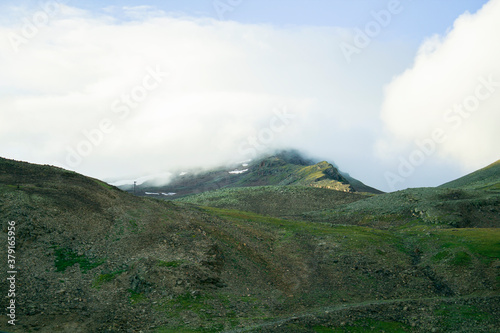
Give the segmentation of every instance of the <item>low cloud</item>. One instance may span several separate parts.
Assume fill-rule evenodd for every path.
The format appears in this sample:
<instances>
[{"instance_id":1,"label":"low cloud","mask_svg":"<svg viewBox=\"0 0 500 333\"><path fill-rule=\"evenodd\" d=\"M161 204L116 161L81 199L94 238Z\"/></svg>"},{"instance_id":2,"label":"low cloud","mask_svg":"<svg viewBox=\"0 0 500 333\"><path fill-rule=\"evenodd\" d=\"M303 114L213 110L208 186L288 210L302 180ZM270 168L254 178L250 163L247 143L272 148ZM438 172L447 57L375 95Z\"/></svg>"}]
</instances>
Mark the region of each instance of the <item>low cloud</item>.
<instances>
[{"instance_id":1,"label":"low cloud","mask_svg":"<svg viewBox=\"0 0 500 333\"><path fill-rule=\"evenodd\" d=\"M377 144L377 152L384 160L406 161L418 168L420 151L424 153L422 164L429 161L433 163L446 160L458 163L465 171L469 172L486 165L500 158L498 147L500 136L498 129L500 122L500 46L497 42L500 29L500 0L492 0L475 14L465 13L455 20L453 27L443 36L433 36L424 42L415 58L413 66L395 78L386 88L381 114L387 133ZM442 132L442 138L434 140L433 136ZM428 151L421 147L423 142L428 142Z\"/></svg>"},{"instance_id":2,"label":"low cloud","mask_svg":"<svg viewBox=\"0 0 500 333\"><path fill-rule=\"evenodd\" d=\"M498 29L499 0L494 0L477 14L461 16L446 36L430 38L421 48L413 66L387 86L384 99L382 87L407 65L411 52L407 45L374 36L369 45L347 63L340 44L354 40L355 31L338 27L291 26L279 27L263 24L246 24L216 19L188 17L179 13L166 13L147 6L105 8L100 14L60 4L44 17L42 8L15 8L3 14L10 19L0 21L0 115L0 156L46 164L53 164L101 179L128 179L246 160L259 153L281 148L296 148L335 163L343 170L373 186L388 190L382 175L400 155L409 154L415 146L414 140L427 138L436 127L443 127L449 138L436 149L435 157L450 156L468 168L483 166L495 156L493 142L498 142L498 92L481 101L477 108L458 123L457 114L447 114L452 120L443 119L448 109L472 96L482 79L500 81L499 52L495 34Z\"/></svg>"},{"instance_id":3,"label":"low cloud","mask_svg":"<svg viewBox=\"0 0 500 333\"><path fill-rule=\"evenodd\" d=\"M376 122L378 101L372 87L380 86L385 78L369 79L370 71L380 67L379 61L388 62L383 55L357 60L357 66L348 67L338 44L351 32L336 27L296 27L278 28L267 25L247 24L204 18L193 18L156 11L149 7L108 7L101 16L61 4L57 11L41 24L30 38L12 40L12 36L23 36L25 21L21 15L18 24L6 23L0 27L0 35L7 36L0 41L0 116L0 154L6 157L56 165L101 178L144 175L245 160L251 155L282 147L296 147L339 163L349 160L353 150L369 152L373 134L369 124ZM277 123L275 112L286 109L290 121ZM162 73L161 82L147 77L152 69ZM381 47L371 46L376 53ZM24 17L31 21L33 13Z\"/></svg>"}]
</instances>

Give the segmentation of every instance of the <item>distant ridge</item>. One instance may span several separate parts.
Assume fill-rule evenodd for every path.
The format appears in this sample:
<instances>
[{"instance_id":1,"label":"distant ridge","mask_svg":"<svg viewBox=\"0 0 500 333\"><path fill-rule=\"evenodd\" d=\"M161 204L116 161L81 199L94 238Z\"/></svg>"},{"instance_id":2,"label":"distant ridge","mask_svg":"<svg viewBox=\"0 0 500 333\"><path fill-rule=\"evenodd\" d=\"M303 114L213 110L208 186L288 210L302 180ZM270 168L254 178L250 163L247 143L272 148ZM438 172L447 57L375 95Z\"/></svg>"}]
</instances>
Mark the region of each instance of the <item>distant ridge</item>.
<instances>
[{"instance_id":1,"label":"distant ridge","mask_svg":"<svg viewBox=\"0 0 500 333\"><path fill-rule=\"evenodd\" d=\"M439 186L441 188L472 188L493 189L500 190L500 160L497 161L481 169L464 176L455 180L446 183Z\"/></svg>"},{"instance_id":2,"label":"distant ridge","mask_svg":"<svg viewBox=\"0 0 500 333\"><path fill-rule=\"evenodd\" d=\"M299 152L295 150L281 150L272 155L264 156L258 159L241 163L230 167L222 167L212 170L198 173L192 172L184 172L173 178L171 182L164 186L157 186L147 182L139 187L138 195L145 195L145 193L176 193L166 198L173 199L223 188L262 186L268 186L272 185L281 186L293 185L314 187L346 192L362 192L374 194L384 193L369 186L343 172L339 171L337 167L325 160L317 163L313 160L305 157ZM123 186L122 189L131 191L130 186Z\"/></svg>"}]
</instances>

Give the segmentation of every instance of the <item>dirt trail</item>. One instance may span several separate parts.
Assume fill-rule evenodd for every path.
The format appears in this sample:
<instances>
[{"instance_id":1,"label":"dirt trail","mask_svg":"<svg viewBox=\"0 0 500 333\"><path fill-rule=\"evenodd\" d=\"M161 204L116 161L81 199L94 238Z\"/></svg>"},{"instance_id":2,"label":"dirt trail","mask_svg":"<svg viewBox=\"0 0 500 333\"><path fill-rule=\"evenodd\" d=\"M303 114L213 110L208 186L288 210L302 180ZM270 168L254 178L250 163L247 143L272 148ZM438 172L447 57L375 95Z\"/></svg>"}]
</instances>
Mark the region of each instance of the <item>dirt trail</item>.
<instances>
[{"instance_id":1,"label":"dirt trail","mask_svg":"<svg viewBox=\"0 0 500 333\"><path fill-rule=\"evenodd\" d=\"M362 302L330 306L321 308L295 315L269 321L243 328L223 331L223 333L230 333L249 332L257 329L268 328L275 326L280 326L289 322L295 321L299 321L302 319L319 317L319 316L339 311L373 306L376 305L397 304L399 303L403 304L407 302L424 302L435 301L454 302L458 301L485 298L500 298L497 294L493 296L469 296L447 297L416 298L383 300L374 300Z\"/></svg>"}]
</instances>

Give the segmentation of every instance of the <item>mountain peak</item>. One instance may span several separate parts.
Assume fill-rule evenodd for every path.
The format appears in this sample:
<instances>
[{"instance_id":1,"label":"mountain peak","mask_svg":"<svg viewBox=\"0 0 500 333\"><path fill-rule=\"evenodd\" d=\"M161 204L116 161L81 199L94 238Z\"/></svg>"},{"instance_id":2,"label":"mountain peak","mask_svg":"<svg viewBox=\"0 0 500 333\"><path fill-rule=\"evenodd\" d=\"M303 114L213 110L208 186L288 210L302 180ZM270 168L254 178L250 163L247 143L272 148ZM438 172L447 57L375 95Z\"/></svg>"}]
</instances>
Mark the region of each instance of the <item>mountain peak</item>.
<instances>
[{"instance_id":1,"label":"mountain peak","mask_svg":"<svg viewBox=\"0 0 500 333\"><path fill-rule=\"evenodd\" d=\"M271 155L267 155L255 160L249 161L235 167L227 168L223 167L200 173L191 172L175 178L168 184L164 186L156 186L147 183L141 186L138 192L148 195L163 193L177 193L167 198L173 199L192 194L210 191L222 188L243 187L274 185L285 186L292 185L316 187L346 192L359 192L380 193L378 190L371 188L356 180L345 176L331 163L324 161L317 163L313 160L305 157L298 150L280 150Z\"/></svg>"}]
</instances>

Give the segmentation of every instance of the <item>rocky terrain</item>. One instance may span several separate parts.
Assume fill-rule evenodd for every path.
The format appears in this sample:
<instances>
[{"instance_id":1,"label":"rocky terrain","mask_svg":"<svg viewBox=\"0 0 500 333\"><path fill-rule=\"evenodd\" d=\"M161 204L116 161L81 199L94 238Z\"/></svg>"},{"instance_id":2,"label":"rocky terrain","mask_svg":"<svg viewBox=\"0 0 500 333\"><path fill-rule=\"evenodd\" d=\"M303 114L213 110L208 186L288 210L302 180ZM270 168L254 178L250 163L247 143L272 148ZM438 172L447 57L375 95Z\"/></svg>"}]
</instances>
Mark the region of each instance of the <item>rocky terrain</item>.
<instances>
[{"instance_id":1,"label":"rocky terrain","mask_svg":"<svg viewBox=\"0 0 500 333\"><path fill-rule=\"evenodd\" d=\"M294 177L307 167L324 172L330 165L283 164L278 156L269 170L289 169L295 181L274 186L231 188L203 193L177 201L166 201L134 196L100 181L57 168L0 159L0 216L2 223L0 255L7 261L8 221L16 221L16 326L9 325L5 314L0 322L0 329L9 332L413 332L496 332L500 323L500 213L497 164L482 170L473 179L481 179L481 185L471 187L466 178L459 186L410 190L378 195L314 187L315 180L301 183L308 176ZM6 295L9 288L7 268L0 271L0 290ZM292 179L268 170L260 175L264 178ZM347 177L343 179L322 178L352 186ZM3 296L1 307L6 308L9 300Z\"/></svg>"}]
</instances>

